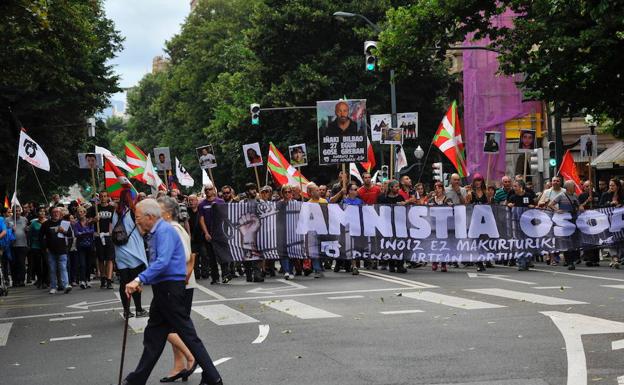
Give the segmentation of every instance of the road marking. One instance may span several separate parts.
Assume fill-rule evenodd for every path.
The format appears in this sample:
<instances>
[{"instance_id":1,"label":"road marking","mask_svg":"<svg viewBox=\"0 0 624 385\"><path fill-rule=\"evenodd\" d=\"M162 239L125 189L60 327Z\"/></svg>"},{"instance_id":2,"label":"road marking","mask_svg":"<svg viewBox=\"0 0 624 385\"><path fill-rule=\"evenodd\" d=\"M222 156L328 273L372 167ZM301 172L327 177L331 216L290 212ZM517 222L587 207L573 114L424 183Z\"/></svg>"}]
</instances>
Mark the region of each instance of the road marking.
<instances>
[{"instance_id":1,"label":"road marking","mask_svg":"<svg viewBox=\"0 0 624 385\"><path fill-rule=\"evenodd\" d=\"M209 295L219 300L225 300L226 298L219 294L205 287L198 283L197 284L197 289L203 292L204 293Z\"/></svg>"},{"instance_id":2,"label":"road marking","mask_svg":"<svg viewBox=\"0 0 624 385\"><path fill-rule=\"evenodd\" d=\"M388 311L384 311L380 312L381 314L388 315L407 314L419 313L423 313L425 311L421 310L413 309L415 310L406 310Z\"/></svg>"},{"instance_id":3,"label":"road marking","mask_svg":"<svg viewBox=\"0 0 624 385\"><path fill-rule=\"evenodd\" d=\"M85 317L81 316L75 316L71 317L67 317L53 318L49 319L50 322L54 322L70 320L82 319Z\"/></svg>"},{"instance_id":4,"label":"road marking","mask_svg":"<svg viewBox=\"0 0 624 385\"><path fill-rule=\"evenodd\" d=\"M624 339L620 340L614 341L612 343L612 350L617 350L624 349Z\"/></svg>"},{"instance_id":5,"label":"road marking","mask_svg":"<svg viewBox=\"0 0 624 385\"><path fill-rule=\"evenodd\" d=\"M359 295L352 295L350 296L343 296L327 297L327 299L332 300L352 299L363 298L363 296Z\"/></svg>"},{"instance_id":6,"label":"road marking","mask_svg":"<svg viewBox=\"0 0 624 385\"><path fill-rule=\"evenodd\" d=\"M624 376L619 376L618 378L617 376L618 385L624 385Z\"/></svg>"},{"instance_id":7,"label":"road marking","mask_svg":"<svg viewBox=\"0 0 624 385\"><path fill-rule=\"evenodd\" d=\"M573 287L565 286L536 286L531 288L541 290L559 289L559 290L563 288L564 289L570 289Z\"/></svg>"},{"instance_id":8,"label":"road marking","mask_svg":"<svg viewBox=\"0 0 624 385\"><path fill-rule=\"evenodd\" d=\"M62 341L69 340L83 339L92 338L92 335L88 334L89 335L77 335L65 337L50 338L50 342Z\"/></svg>"},{"instance_id":9,"label":"road marking","mask_svg":"<svg viewBox=\"0 0 624 385\"><path fill-rule=\"evenodd\" d=\"M247 291L247 293L264 294L272 294L280 292L284 292L296 290L306 289L307 287L288 280L282 279L276 279L275 282L279 282L287 285L287 287L280 287L274 288L260 287L252 289Z\"/></svg>"},{"instance_id":10,"label":"road marking","mask_svg":"<svg viewBox=\"0 0 624 385\"><path fill-rule=\"evenodd\" d=\"M578 273L570 273L561 271L549 270L535 268L531 268L531 271L536 271L548 273L553 274L558 274L574 276L586 278L591 278L595 279L613 281L624 282L624 279L604 277L600 276L587 275ZM498 265L497 267L505 268L510 269L514 269L513 267L503 266Z\"/></svg>"},{"instance_id":11,"label":"road marking","mask_svg":"<svg viewBox=\"0 0 624 385\"><path fill-rule=\"evenodd\" d=\"M624 285L601 285L601 287L613 288L618 289L624 289Z\"/></svg>"},{"instance_id":12,"label":"road marking","mask_svg":"<svg viewBox=\"0 0 624 385\"><path fill-rule=\"evenodd\" d=\"M216 305L194 306L191 309L203 317L220 326L227 325L231 325L251 323L257 323L259 321L223 304L214 304Z\"/></svg>"},{"instance_id":13,"label":"road marking","mask_svg":"<svg viewBox=\"0 0 624 385\"><path fill-rule=\"evenodd\" d=\"M564 305L587 304L586 302L572 300L529 293L515 291L495 288L490 288L486 289L464 289L467 291L481 294L513 299L521 301L525 301L538 304L549 305Z\"/></svg>"},{"instance_id":14,"label":"road marking","mask_svg":"<svg viewBox=\"0 0 624 385\"><path fill-rule=\"evenodd\" d=\"M551 319L563 336L566 348L568 373L567 385L587 385L587 369L586 358L582 339L582 335L606 334L611 333L620 333L624 332L624 323L598 318L588 316L580 314L566 313L554 311L540 312Z\"/></svg>"},{"instance_id":15,"label":"road marking","mask_svg":"<svg viewBox=\"0 0 624 385\"><path fill-rule=\"evenodd\" d=\"M254 344L259 344L263 342L267 337L269 333L271 327L267 324L262 324L264 325L259 325L259 334L256 339L251 343Z\"/></svg>"},{"instance_id":16,"label":"road marking","mask_svg":"<svg viewBox=\"0 0 624 385\"><path fill-rule=\"evenodd\" d=\"M0 347L5 346L8 340L9 333L12 327L13 323L9 322L10 323L4 323L0 324Z\"/></svg>"},{"instance_id":17,"label":"road marking","mask_svg":"<svg viewBox=\"0 0 624 385\"><path fill-rule=\"evenodd\" d=\"M504 275L488 274L478 273L474 273L468 272L467 274L469 278L486 278L504 281L522 284L529 285L534 285L537 283L533 282L525 281L506 278L508 276Z\"/></svg>"},{"instance_id":18,"label":"road marking","mask_svg":"<svg viewBox=\"0 0 624 385\"><path fill-rule=\"evenodd\" d=\"M485 309L504 308L505 306L483 302L459 297L452 296L431 292L424 291L422 292L404 292L402 296L437 304L458 308L469 310Z\"/></svg>"},{"instance_id":19,"label":"road marking","mask_svg":"<svg viewBox=\"0 0 624 385\"><path fill-rule=\"evenodd\" d=\"M106 305L110 305L118 302L118 300L116 299L108 299L110 300L106 300L91 302L84 301L74 304L66 306L69 308L73 308L77 309L86 310L90 307L101 306Z\"/></svg>"},{"instance_id":20,"label":"road marking","mask_svg":"<svg viewBox=\"0 0 624 385\"><path fill-rule=\"evenodd\" d=\"M275 301L261 301L260 303L277 310L301 319L314 319L335 318L342 317L339 315L293 300L277 300Z\"/></svg>"},{"instance_id":21,"label":"road marking","mask_svg":"<svg viewBox=\"0 0 624 385\"><path fill-rule=\"evenodd\" d=\"M217 366L228 361L232 359L232 357L225 357L212 362L214 366ZM193 374L200 374L203 372L201 367L197 367L197 368Z\"/></svg>"},{"instance_id":22,"label":"road marking","mask_svg":"<svg viewBox=\"0 0 624 385\"><path fill-rule=\"evenodd\" d=\"M436 288L437 286L432 285L420 282L387 275L381 273L369 271L360 271L360 275L363 275L372 278L394 283L397 284L413 288Z\"/></svg>"},{"instance_id":23,"label":"road marking","mask_svg":"<svg viewBox=\"0 0 624 385\"><path fill-rule=\"evenodd\" d=\"M143 333L147 325L149 318L150 317L133 317L128 319L128 325L136 335L137 334ZM123 320L123 312L118 313L122 318Z\"/></svg>"},{"instance_id":24,"label":"road marking","mask_svg":"<svg viewBox=\"0 0 624 385\"><path fill-rule=\"evenodd\" d=\"M222 300L217 299L209 300L200 300L192 302L194 305L224 302L231 302L255 300L285 298L323 296L332 295L340 295L360 293L365 293L386 292L391 291L396 292L400 292L408 289L404 287L392 287L390 288L366 289L318 292L293 294L273 295L267 295L231 298L226 298ZM122 306L108 308L67 312L47 313L12 317L0 318L0 322L5 321L11 321L23 319L44 318L59 316L115 311L123 310ZM150 308L144 306L145 309Z\"/></svg>"}]
</instances>

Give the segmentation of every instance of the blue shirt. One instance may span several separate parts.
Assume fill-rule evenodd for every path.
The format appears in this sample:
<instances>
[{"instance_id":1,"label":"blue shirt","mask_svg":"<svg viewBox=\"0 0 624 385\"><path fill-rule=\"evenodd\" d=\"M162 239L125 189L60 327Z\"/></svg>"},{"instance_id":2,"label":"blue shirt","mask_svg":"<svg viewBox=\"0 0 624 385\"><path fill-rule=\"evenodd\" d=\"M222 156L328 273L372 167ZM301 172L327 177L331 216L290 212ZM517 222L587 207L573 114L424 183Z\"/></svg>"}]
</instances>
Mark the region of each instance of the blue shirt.
<instances>
[{"instance_id":1,"label":"blue shirt","mask_svg":"<svg viewBox=\"0 0 624 385\"><path fill-rule=\"evenodd\" d=\"M115 245L115 260L119 269L136 268L142 264L148 266L146 253L143 239L138 228L137 229L129 211L123 217L123 222L126 232L129 236L128 241L125 245ZM115 211L112 218L113 227L117 224L118 218L117 212Z\"/></svg>"},{"instance_id":2,"label":"blue shirt","mask_svg":"<svg viewBox=\"0 0 624 385\"><path fill-rule=\"evenodd\" d=\"M137 276L143 284L154 284L166 281L185 281L186 277L186 259L183 245L180 237L173 226L161 219L159 219L149 233L148 250L149 248L149 267Z\"/></svg>"}]
</instances>

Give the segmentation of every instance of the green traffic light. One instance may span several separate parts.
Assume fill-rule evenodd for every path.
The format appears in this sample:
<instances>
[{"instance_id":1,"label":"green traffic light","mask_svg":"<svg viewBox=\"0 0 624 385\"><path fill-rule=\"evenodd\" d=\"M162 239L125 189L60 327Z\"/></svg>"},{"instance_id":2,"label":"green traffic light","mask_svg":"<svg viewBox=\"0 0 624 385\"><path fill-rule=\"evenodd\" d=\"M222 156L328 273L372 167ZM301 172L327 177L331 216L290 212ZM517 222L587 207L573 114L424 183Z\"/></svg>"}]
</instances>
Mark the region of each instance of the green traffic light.
<instances>
[{"instance_id":1,"label":"green traffic light","mask_svg":"<svg viewBox=\"0 0 624 385\"><path fill-rule=\"evenodd\" d=\"M555 167L556 165L556 159L551 158L549 161L550 166Z\"/></svg>"},{"instance_id":2,"label":"green traffic light","mask_svg":"<svg viewBox=\"0 0 624 385\"><path fill-rule=\"evenodd\" d=\"M258 118L252 118L251 122L253 126L254 125L259 125L260 123L260 119Z\"/></svg>"},{"instance_id":3,"label":"green traffic light","mask_svg":"<svg viewBox=\"0 0 624 385\"><path fill-rule=\"evenodd\" d=\"M368 63L366 68L367 68L368 71L374 71L375 67L375 64L373 63Z\"/></svg>"}]
</instances>

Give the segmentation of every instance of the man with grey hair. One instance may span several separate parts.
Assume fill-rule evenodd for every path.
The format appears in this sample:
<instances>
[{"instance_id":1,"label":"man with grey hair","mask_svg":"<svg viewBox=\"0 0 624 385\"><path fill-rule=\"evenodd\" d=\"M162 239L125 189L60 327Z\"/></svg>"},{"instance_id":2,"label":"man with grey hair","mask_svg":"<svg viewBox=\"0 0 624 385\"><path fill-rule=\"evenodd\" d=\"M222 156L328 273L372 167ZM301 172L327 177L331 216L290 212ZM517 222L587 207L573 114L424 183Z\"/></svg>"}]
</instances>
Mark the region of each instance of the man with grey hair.
<instances>
[{"instance_id":1,"label":"man with grey hair","mask_svg":"<svg viewBox=\"0 0 624 385\"><path fill-rule=\"evenodd\" d=\"M579 212L584 210L584 208L579 202L578 198L575 193L576 186L575 182L571 180L567 180L564 184L564 190L550 201L548 207L553 210L556 210L560 212L567 212L571 214L574 220ZM575 264L580 255L580 250L569 250L564 252L565 265L567 265L569 270L575 270ZM554 183L555 178L553 178Z\"/></svg>"},{"instance_id":2,"label":"man with grey hair","mask_svg":"<svg viewBox=\"0 0 624 385\"><path fill-rule=\"evenodd\" d=\"M450 178L450 186L446 188L445 193L446 197L451 200L455 204L466 204L466 198L467 192L465 188L461 186L461 179L458 173L453 173Z\"/></svg>"},{"instance_id":3,"label":"man with grey hair","mask_svg":"<svg viewBox=\"0 0 624 385\"><path fill-rule=\"evenodd\" d=\"M144 332L144 350L135 371L129 374L122 383L126 385L145 385L153 369L161 354L169 332L176 332L189 349L202 370L202 377L200 385L223 385L222 380L202 342L198 337L192 321L185 307L186 255L180 236L172 226L161 218L161 207L155 199L145 199L137 204L135 216L138 228L148 236L148 245L150 264L135 280L126 285L126 296L141 290L143 284L152 284L153 298L150 307L150 316Z\"/></svg>"}]
</instances>

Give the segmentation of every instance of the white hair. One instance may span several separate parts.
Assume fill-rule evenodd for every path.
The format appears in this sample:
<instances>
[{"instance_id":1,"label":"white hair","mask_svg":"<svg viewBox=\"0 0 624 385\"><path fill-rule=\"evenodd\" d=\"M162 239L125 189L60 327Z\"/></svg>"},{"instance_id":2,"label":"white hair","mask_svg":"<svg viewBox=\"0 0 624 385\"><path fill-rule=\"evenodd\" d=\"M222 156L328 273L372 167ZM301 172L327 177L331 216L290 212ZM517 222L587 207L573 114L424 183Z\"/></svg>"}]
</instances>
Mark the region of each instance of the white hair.
<instances>
[{"instance_id":1,"label":"white hair","mask_svg":"<svg viewBox=\"0 0 624 385\"><path fill-rule=\"evenodd\" d=\"M157 218L161 218L161 208L159 204L156 200L151 198L147 198L139 202L136 207L141 209L143 215L151 216Z\"/></svg>"},{"instance_id":2,"label":"white hair","mask_svg":"<svg viewBox=\"0 0 624 385\"><path fill-rule=\"evenodd\" d=\"M316 183L314 182L310 182L306 185L306 189L308 190L316 188L317 189L318 187Z\"/></svg>"},{"instance_id":3,"label":"white hair","mask_svg":"<svg viewBox=\"0 0 624 385\"><path fill-rule=\"evenodd\" d=\"M564 182L564 188L566 189L571 188L575 188L576 186L575 182L572 180L568 180Z\"/></svg>"}]
</instances>

